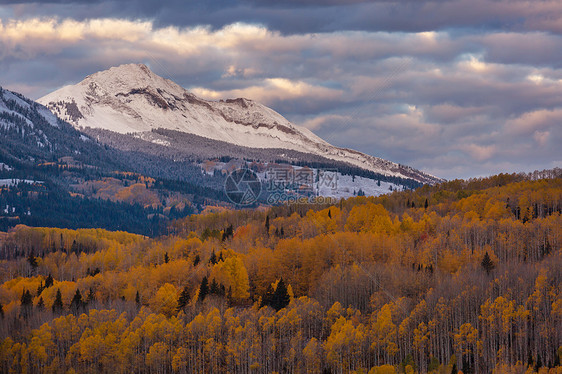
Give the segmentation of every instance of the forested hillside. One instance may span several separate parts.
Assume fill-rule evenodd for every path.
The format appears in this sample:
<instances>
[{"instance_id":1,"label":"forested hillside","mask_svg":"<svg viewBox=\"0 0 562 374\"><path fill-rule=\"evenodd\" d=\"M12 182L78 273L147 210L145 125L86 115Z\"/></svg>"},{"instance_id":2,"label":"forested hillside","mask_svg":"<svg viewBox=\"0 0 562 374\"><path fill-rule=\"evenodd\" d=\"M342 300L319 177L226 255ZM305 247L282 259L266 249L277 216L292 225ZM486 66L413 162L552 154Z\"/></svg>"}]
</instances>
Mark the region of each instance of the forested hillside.
<instances>
[{"instance_id":1,"label":"forested hillside","mask_svg":"<svg viewBox=\"0 0 562 374\"><path fill-rule=\"evenodd\" d=\"M93 229L72 230L18 226L0 237L0 311L0 372L219 373L305 373L457 373L562 373L562 177L559 169L541 173L501 175L483 179L450 182L373 198L355 197L329 207L315 204L272 207L266 210L231 210L190 216L171 223L168 236L150 238L134 234Z\"/></svg>"}]
</instances>

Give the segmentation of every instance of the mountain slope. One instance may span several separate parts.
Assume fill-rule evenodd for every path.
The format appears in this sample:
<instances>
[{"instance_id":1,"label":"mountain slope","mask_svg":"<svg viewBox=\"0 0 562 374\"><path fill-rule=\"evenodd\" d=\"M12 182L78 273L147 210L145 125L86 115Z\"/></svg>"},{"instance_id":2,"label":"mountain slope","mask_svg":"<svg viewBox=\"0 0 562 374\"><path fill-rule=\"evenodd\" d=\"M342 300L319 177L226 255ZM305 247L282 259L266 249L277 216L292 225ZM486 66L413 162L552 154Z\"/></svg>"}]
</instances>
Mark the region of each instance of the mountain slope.
<instances>
[{"instance_id":1,"label":"mountain slope","mask_svg":"<svg viewBox=\"0 0 562 374\"><path fill-rule=\"evenodd\" d=\"M124 230L153 236L164 230L166 221L187 215L205 208L206 204L226 204L227 198L223 193L224 177L203 174L200 167L191 163L178 162L144 153L119 150L99 142L58 118L44 106L20 95L0 87L0 231L5 231L18 224L71 228L86 227L100 227L113 230Z\"/></svg>"},{"instance_id":2,"label":"mountain slope","mask_svg":"<svg viewBox=\"0 0 562 374\"><path fill-rule=\"evenodd\" d=\"M286 149L345 163L383 175L399 177L432 184L440 179L411 168L352 150L332 146L305 128L292 124L278 113L256 102L242 98L217 102L200 99L173 82L154 74L143 64L127 64L90 75L78 84L64 87L38 100L61 118L79 128L104 129L123 134L134 133L136 137L152 137L143 135L158 129L173 130L239 146L260 149Z\"/></svg>"}]
</instances>

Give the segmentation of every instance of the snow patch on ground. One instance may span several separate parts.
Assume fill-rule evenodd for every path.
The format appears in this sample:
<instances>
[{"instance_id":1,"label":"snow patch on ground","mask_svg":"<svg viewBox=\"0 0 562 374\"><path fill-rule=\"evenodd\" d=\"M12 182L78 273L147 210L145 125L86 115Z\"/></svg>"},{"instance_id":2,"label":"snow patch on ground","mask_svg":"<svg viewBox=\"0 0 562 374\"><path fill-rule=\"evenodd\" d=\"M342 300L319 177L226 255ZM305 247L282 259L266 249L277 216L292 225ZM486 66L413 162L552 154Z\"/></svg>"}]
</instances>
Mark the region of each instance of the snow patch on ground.
<instances>
[{"instance_id":1,"label":"snow patch on ground","mask_svg":"<svg viewBox=\"0 0 562 374\"><path fill-rule=\"evenodd\" d=\"M0 162L0 171L10 171L14 169L8 165L4 163Z\"/></svg>"},{"instance_id":2,"label":"snow patch on ground","mask_svg":"<svg viewBox=\"0 0 562 374\"><path fill-rule=\"evenodd\" d=\"M404 186L391 183L358 176L340 174L337 170L318 169L282 164L266 164L260 165L260 170L256 174L262 183L262 190L272 192L279 187L289 187L285 192L292 193L295 181L303 181L301 193L309 193L314 196L328 197L338 199L344 199L362 194L366 196L378 196L396 191L404 190ZM244 161L238 160L233 160L228 163L209 161L200 164L203 174L212 175L217 172L227 174L237 169L246 167Z\"/></svg>"},{"instance_id":3,"label":"snow patch on ground","mask_svg":"<svg viewBox=\"0 0 562 374\"><path fill-rule=\"evenodd\" d=\"M155 138L150 140L152 143L161 145L166 146L170 146L171 144L171 143L167 141L162 139Z\"/></svg>"},{"instance_id":4,"label":"snow patch on ground","mask_svg":"<svg viewBox=\"0 0 562 374\"><path fill-rule=\"evenodd\" d=\"M30 104L23 100L19 97L12 93L12 92L4 90L3 93L2 93L5 100L12 100L16 102L17 104L18 105L24 108L29 109L31 108Z\"/></svg>"},{"instance_id":5,"label":"snow patch on ground","mask_svg":"<svg viewBox=\"0 0 562 374\"><path fill-rule=\"evenodd\" d=\"M20 183L33 184L40 184L44 183L43 181L39 181L24 179L0 179L0 187L9 186L14 186Z\"/></svg>"},{"instance_id":6,"label":"snow patch on ground","mask_svg":"<svg viewBox=\"0 0 562 374\"><path fill-rule=\"evenodd\" d=\"M42 117L52 126L58 128L59 128L58 120L56 116L48 109L46 107L40 106L36 109Z\"/></svg>"},{"instance_id":7,"label":"snow patch on ground","mask_svg":"<svg viewBox=\"0 0 562 374\"><path fill-rule=\"evenodd\" d=\"M4 103L0 101L0 113L8 113L6 114L14 115L20 118L26 122L28 126L33 129L34 128L34 124L28 119L19 113L18 113L7 108L6 106L2 105ZM6 128L13 127L14 125L10 123L3 121L9 126L2 126Z\"/></svg>"}]
</instances>

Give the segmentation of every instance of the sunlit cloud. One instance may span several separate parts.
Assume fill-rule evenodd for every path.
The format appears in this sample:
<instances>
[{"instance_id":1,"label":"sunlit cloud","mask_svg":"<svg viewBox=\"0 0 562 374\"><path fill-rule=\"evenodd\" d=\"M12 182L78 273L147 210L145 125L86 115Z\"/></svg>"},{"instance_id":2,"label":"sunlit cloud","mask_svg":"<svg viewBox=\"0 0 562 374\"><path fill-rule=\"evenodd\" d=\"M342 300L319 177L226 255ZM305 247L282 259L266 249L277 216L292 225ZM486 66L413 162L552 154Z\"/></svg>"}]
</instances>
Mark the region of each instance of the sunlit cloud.
<instances>
[{"instance_id":1,"label":"sunlit cloud","mask_svg":"<svg viewBox=\"0 0 562 374\"><path fill-rule=\"evenodd\" d=\"M495 170L501 165L516 170L551 164L552 159L562 159L562 152L556 145L562 141L562 36L544 32L492 31L475 34L440 30L406 32L346 30L324 32L282 33L263 24L235 22L217 28L210 25L162 25L150 19L102 18L82 19L50 17L33 17L25 19L0 19L0 85L37 98L65 84L77 83L86 75L123 63L144 62L158 74L177 82L203 98L214 100L241 97L252 99L272 107L295 123L306 127L330 142L427 170L448 178Z\"/></svg>"},{"instance_id":2,"label":"sunlit cloud","mask_svg":"<svg viewBox=\"0 0 562 374\"><path fill-rule=\"evenodd\" d=\"M263 80L259 86L252 86L241 89L237 89L221 91L212 90L201 87L193 87L190 91L199 96L204 98L213 100L224 99L235 97L242 97L251 99L262 102L264 104L269 105L275 102L286 100L305 99L313 96L317 100L336 100L341 97L342 93L341 91L325 87L312 85L302 81L294 81L282 78L269 78Z\"/></svg>"}]
</instances>

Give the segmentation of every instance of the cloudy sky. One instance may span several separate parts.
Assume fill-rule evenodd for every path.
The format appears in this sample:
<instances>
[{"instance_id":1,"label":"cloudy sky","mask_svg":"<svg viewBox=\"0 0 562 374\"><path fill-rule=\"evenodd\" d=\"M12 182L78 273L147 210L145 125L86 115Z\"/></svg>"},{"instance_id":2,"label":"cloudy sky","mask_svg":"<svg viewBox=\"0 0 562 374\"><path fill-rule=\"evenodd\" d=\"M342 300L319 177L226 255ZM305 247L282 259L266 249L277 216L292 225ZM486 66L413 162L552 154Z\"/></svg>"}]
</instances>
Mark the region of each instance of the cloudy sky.
<instances>
[{"instance_id":1,"label":"cloudy sky","mask_svg":"<svg viewBox=\"0 0 562 374\"><path fill-rule=\"evenodd\" d=\"M296 124L304 125L329 142L419 168L447 179L483 176L498 173L562 167L562 1L558 0L302 0L134 0L126 1L67 0L29 1L1 0L0 5L0 85L36 99L64 85L76 83L88 74L124 63L144 62L156 73L173 80L202 97L211 99L247 97L269 105Z\"/></svg>"}]
</instances>

